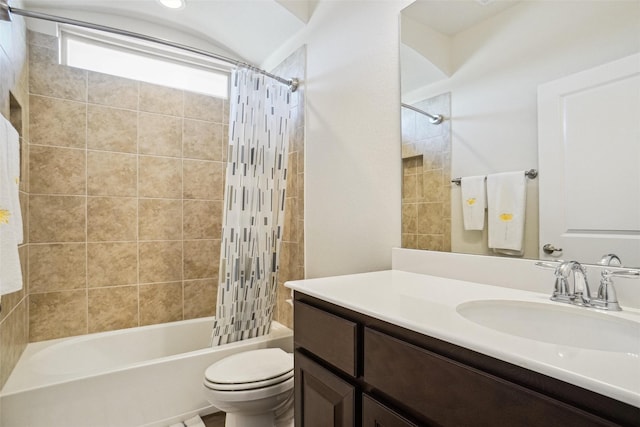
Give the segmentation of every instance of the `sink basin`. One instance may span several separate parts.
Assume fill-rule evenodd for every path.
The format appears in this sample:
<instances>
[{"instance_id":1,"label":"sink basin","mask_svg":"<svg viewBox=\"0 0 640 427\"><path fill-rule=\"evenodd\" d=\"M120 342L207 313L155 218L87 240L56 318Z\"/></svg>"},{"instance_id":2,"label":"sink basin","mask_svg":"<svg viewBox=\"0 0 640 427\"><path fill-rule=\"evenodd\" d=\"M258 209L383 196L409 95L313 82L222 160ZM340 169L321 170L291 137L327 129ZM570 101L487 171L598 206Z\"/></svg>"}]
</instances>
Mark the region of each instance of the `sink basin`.
<instances>
[{"instance_id":1,"label":"sink basin","mask_svg":"<svg viewBox=\"0 0 640 427\"><path fill-rule=\"evenodd\" d=\"M477 324L504 333L547 343L602 351L626 353L634 355L640 355L640 323L583 308L559 304L549 304L521 301L497 300L479 300L460 304L456 309L460 315Z\"/></svg>"}]
</instances>

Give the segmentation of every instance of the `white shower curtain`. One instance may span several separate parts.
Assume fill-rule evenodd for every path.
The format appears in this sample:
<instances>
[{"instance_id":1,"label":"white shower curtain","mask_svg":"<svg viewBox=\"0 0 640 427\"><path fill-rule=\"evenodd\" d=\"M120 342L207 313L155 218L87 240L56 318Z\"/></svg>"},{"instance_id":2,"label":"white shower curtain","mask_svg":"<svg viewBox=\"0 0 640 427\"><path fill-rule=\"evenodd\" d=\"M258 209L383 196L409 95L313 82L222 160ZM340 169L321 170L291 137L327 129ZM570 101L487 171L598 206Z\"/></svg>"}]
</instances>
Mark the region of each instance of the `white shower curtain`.
<instances>
[{"instance_id":1,"label":"white shower curtain","mask_svg":"<svg viewBox=\"0 0 640 427\"><path fill-rule=\"evenodd\" d=\"M238 69L233 72L231 81L229 139L224 204L223 209L224 215L221 248L218 296L215 321L212 336L212 346L228 343L258 336L268 333L275 308L280 247L284 218L289 132L290 91L287 87L251 70Z\"/></svg>"}]
</instances>

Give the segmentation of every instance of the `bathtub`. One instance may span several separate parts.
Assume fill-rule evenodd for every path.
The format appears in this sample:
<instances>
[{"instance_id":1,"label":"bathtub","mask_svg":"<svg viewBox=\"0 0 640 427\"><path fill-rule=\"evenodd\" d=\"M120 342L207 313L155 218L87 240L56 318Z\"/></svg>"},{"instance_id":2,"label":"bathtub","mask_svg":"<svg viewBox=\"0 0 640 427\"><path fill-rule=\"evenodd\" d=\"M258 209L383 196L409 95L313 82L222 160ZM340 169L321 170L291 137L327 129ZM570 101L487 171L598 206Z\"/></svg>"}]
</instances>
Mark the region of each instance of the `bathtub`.
<instances>
[{"instance_id":1,"label":"bathtub","mask_svg":"<svg viewBox=\"0 0 640 427\"><path fill-rule=\"evenodd\" d=\"M208 347L213 321L211 317L101 333L28 344L18 363L0 394L0 426L5 427L124 427L132 426L164 427L197 414L204 415L218 411L205 400L202 382L205 369L217 360L237 352L254 349L279 347L288 352L293 350L292 330L274 321L269 335L213 348Z\"/></svg>"}]
</instances>

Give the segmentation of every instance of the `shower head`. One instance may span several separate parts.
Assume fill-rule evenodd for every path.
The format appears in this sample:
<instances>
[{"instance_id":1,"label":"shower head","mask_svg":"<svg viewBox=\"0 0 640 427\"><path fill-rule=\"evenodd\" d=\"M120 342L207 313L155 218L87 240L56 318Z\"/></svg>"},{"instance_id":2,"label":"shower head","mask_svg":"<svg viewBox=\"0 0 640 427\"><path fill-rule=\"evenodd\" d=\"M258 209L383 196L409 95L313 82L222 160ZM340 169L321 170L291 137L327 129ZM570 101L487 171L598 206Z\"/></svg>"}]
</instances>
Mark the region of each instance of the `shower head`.
<instances>
[{"instance_id":1,"label":"shower head","mask_svg":"<svg viewBox=\"0 0 640 427\"><path fill-rule=\"evenodd\" d=\"M11 21L11 12L8 4L8 0L0 0L0 21Z\"/></svg>"}]
</instances>

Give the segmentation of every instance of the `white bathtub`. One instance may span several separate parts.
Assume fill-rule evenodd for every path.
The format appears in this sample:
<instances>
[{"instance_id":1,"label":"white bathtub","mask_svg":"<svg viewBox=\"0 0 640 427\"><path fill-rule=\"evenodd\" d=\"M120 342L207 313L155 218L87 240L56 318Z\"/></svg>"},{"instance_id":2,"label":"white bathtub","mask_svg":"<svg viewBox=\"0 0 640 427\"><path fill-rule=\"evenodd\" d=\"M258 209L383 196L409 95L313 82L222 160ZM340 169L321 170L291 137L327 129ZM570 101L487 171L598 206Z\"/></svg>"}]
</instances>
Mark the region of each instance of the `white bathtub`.
<instances>
[{"instance_id":1,"label":"white bathtub","mask_svg":"<svg viewBox=\"0 0 640 427\"><path fill-rule=\"evenodd\" d=\"M204 370L214 362L236 352L258 348L279 347L288 352L292 351L292 331L277 322L273 322L270 335L208 349L213 318L204 318L54 340L29 344L0 394L0 426L5 427L125 427L131 426L164 427L197 414L202 415L218 411L205 400L202 383Z\"/></svg>"}]
</instances>

